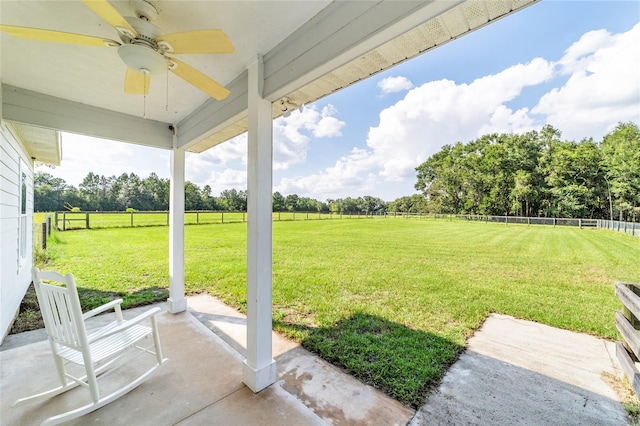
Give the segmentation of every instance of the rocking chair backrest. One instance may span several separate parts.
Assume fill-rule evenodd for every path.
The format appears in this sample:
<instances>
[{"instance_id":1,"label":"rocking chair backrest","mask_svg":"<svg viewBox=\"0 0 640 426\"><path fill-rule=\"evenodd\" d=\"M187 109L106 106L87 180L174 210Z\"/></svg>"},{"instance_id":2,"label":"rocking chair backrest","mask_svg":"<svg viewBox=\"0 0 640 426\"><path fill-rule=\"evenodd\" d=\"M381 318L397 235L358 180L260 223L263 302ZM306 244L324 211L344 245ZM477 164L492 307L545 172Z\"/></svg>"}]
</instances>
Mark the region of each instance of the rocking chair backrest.
<instances>
[{"instance_id":1,"label":"rocking chair backrest","mask_svg":"<svg viewBox=\"0 0 640 426\"><path fill-rule=\"evenodd\" d=\"M69 274L64 276L52 271L41 271L33 267L32 274L34 285L48 336L54 342L60 345L81 349L87 338L78 295L73 275ZM42 283L43 280L64 284L63 286Z\"/></svg>"}]
</instances>

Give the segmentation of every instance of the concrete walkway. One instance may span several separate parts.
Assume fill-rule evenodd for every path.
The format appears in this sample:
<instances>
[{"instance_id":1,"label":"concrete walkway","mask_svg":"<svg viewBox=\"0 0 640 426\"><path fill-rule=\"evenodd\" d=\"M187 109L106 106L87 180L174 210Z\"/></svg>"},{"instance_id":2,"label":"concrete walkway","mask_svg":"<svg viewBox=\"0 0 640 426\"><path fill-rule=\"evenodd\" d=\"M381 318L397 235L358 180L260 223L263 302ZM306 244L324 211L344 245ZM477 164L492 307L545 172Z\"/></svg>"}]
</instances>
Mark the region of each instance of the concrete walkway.
<instances>
[{"instance_id":1,"label":"concrete walkway","mask_svg":"<svg viewBox=\"0 0 640 426\"><path fill-rule=\"evenodd\" d=\"M274 334L274 353L278 366L278 383L255 395L241 383L241 376L245 337L245 317L206 294L188 297L189 312L173 315L164 312L158 317L165 356L171 360L145 383L119 400L70 424L123 425L393 425L559 425L626 425L625 414L613 391L601 378L602 371L621 376L613 360L613 344L598 339L500 315L491 315L469 343L468 349L451 368L439 389L430 396L423 407L416 412L355 379L303 349L297 344ZM86 390L78 389L43 403L17 408L9 407L15 399L53 387L57 381L44 330L8 336L0 350L0 425L36 425L51 415L76 407L86 400ZM131 317L144 308L125 311L125 317ZM105 378L105 382L122 378L114 374ZM98 317L96 321L106 321L107 317Z\"/></svg>"},{"instance_id":2,"label":"concrete walkway","mask_svg":"<svg viewBox=\"0 0 640 426\"><path fill-rule=\"evenodd\" d=\"M615 392L601 377L604 372L620 377L624 376L615 358L615 344L593 337L503 315L491 314L479 331L469 340L467 349L447 373L438 391L431 395L412 421L410 425L582 425L627 425L626 414Z\"/></svg>"}]
</instances>

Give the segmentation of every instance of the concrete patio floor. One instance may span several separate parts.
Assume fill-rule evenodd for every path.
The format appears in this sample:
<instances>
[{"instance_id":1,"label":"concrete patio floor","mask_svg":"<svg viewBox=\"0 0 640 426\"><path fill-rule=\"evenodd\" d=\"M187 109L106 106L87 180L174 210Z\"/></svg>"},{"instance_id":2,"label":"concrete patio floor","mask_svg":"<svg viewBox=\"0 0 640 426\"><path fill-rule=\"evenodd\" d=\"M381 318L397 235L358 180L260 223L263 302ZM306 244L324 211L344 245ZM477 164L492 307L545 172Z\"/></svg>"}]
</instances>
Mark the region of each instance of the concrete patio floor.
<instances>
[{"instance_id":1,"label":"concrete patio floor","mask_svg":"<svg viewBox=\"0 0 640 426\"><path fill-rule=\"evenodd\" d=\"M429 396L424 406L416 412L346 374L294 343L274 333L274 356L278 365L278 383L255 395L241 382L245 335L245 317L206 294L188 297L189 312L174 315L163 312L158 317L164 354L170 360L143 384L115 402L68 424L127 425L393 425L552 425L561 424L618 425L627 423L624 411L614 392L601 377L603 371L621 377L610 342L500 315L491 315L469 343L467 350L447 373L440 388ZM81 405L88 400L87 390L76 389L46 402L11 408L13 400L56 386L57 380L44 329L7 337L0 350L0 425L36 425L48 417ZM104 378L105 386L126 378L119 372ZM131 317L146 307L125 311L125 317ZM104 322L109 318L101 315L95 321Z\"/></svg>"}]
</instances>

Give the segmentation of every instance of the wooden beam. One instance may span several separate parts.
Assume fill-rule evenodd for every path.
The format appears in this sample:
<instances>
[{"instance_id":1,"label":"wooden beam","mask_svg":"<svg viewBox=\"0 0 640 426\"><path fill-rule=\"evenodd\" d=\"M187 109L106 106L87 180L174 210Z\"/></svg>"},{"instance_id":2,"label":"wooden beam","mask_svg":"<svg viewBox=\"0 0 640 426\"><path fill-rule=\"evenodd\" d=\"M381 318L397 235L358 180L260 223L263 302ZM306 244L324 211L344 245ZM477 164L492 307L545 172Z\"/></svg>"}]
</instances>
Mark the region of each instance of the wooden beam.
<instances>
[{"instance_id":1,"label":"wooden beam","mask_svg":"<svg viewBox=\"0 0 640 426\"><path fill-rule=\"evenodd\" d=\"M197 110L176 125L178 129L177 142L179 148L186 149L206 138L216 133L229 125L234 123L247 116L247 107L248 75L246 70L227 86L231 93L227 98L222 101L217 101L211 98Z\"/></svg>"},{"instance_id":2,"label":"wooden beam","mask_svg":"<svg viewBox=\"0 0 640 426\"><path fill-rule=\"evenodd\" d=\"M66 132L160 148L168 149L172 148L173 136L169 128L169 124L150 120L51 96L28 90L2 84L2 119L19 123L58 130Z\"/></svg>"},{"instance_id":3,"label":"wooden beam","mask_svg":"<svg viewBox=\"0 0 640 426\"><path fill-rule=\"evenodd\" d=\"M184 242L184 218L185 196L184 190L185 186L185 151L181 149L172 149L170 156L170 166L171 170L170 191L169 234L169 270L170 296L167 301L167 311L173 313L177 313L185 311L187 307L184 289L185 285Z\"/></svg>"},{"instance_id":4,"label":"wooden beam","mask_svg":"<svg viewBox=\"0 0 640 426\"><path fill-rule=\"evenodd\" d=\"M463 0L442 1L426 1L332 2L315 17L303 25L280 44L265 55L265 76L264 97L273 101L303 86L349 62L369 51L460 4Z\"/></svg>"},{"instance_id":5,"label":"wooden beam","mask_svg":"<svg viewBox=\"0 0 640 426\"><path fill-rule=\"evenodd\" d=\"M272 151L272 115L271 102L262 98L259 90L263 76L262 69L262 58L258 57L256 61L249 66L249 89L248 93L249 115L247 176L248 180L247 199L247 334L246 359L243 365L243 380L255 393L276 382L276 364L272 356Z\"/></svg>"}]
</instances>

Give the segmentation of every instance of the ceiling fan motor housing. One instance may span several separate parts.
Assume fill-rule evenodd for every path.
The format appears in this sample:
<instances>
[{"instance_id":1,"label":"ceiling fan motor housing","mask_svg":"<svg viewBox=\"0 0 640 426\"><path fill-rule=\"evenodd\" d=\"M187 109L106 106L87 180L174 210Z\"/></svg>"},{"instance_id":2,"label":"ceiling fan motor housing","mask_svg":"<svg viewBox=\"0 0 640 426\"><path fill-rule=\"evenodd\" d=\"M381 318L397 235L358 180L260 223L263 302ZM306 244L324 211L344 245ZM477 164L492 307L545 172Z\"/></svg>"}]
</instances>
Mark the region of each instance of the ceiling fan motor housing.
<instances>
[{"instance_id":1,"label":"ceiling fan motor housing","mask_svg":"<svg viewBox=\"0 0 640 426\"><path fill-rule=\"evenodd\" d=\"M162 54L163 50L158 45L155 40L161 33L161 30L146 20L138 18L124 17L127 21L138 33L137 37L133 38L129 38L126 34L121 34L121 38L125 44L118 48L118 54L129 68L133 69L139 72L153 74L160 74L167 71L168 67L167 60Z\"/></svg>"},{"instance_id":2,"label":"ceiling fan motor housing","mask_svg":"<svg viewBox=\"0 0 640 426\"><path fill-rule=\"evenodd\" d=\"M139 72L153 74L160 74L166 72L168 68L167 60L163 55L148 47L138 44L124 44L118 48L118 53L119 55L128 67Z\"/></svg>"}]
</instances>

